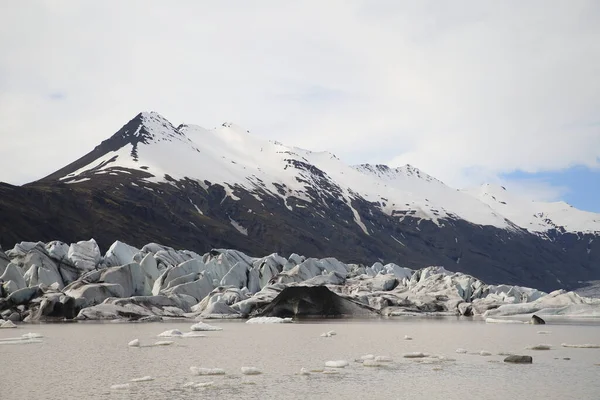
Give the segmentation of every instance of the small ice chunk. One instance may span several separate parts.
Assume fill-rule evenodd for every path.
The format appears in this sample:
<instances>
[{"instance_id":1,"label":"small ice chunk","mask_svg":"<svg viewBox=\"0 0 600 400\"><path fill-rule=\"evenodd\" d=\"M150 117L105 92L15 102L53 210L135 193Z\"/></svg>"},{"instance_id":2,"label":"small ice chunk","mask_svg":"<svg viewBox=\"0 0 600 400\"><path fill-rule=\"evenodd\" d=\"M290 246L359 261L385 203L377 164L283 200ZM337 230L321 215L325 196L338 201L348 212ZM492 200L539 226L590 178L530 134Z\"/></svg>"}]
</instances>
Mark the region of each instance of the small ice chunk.
<instances>
[{"instance_id":1,"label":"small ice chunk","mask_svg":"<svg viewBox=\"0 0 600 400\"><path fill-rule=\"evenodd\" d=\"M340 372L336 370L325 370L321 373L326 374L337 374Z\"/></svg>"},{"instance_id":2,"label":"small ice chunk","mask_svg":"<svg viewBox=\"0 0 600 400\"><path fill-rule=\"evenodd\" d=\"M490 318L486 318L485 322L488 323L507 324L522 324L527 323L522 321L517 320L501 319Z\"/></svg>"},{"instance_id":3,"label":"small ice chunk","mask_svg":"<svg viewBox=\"0 0 600 400\"><path fill-rule=\"evenodd\" d=\"M225 375L225 370L218 368L202 368L191 366L190 370L193 375L205 376L214 375Z\"/></svg>"},{"instance_id":4,"label":"small ice chunk","mask_svg":"<svg viewBox=\"0 0 600 400\"><path fill-rule=\"evenodd\" d=\"M0 328L15 328L18 326L15 324L10 320L4 321L3 323L0 319Z\"/></svg>"},{"instance_id":5,"label":"small ice chunk","mask_svg":"<svg viewBox=\"0 0 600 400\"><path fill-rule=\"evenodd\" d=\"M503 356L510 356L514 355L514 353L508 352L501 352L497 353L498 355Z\"/></svg>"},{"instance_id":6,"label":"small ice chunk","mask_svg":"<svg viewBox=\"0 0 600 400\"><path fill-rule=\"evenodd\" d=\"M462 348L457 348L455 352L459 354L466 354L467 352L467 350Z\"/></svg>"},{"instance_id":7,"label":"small ice chunk","mask_svg":"<svg viewBox=\"0 0 600 400\"><path fill-rule=\"evenodd\" d=\"M392 358L391 358L387 356L376 356L374 359L375 362L391 362L393 361Z\"/></svg>"},{"instance_id":8,"label":"small ice chunk","mask_svg":"<svg viewBox=\"0 0 600 400\"><path fill-rule=\"evenodd\" d=\"M528 347L527 348L527 349L532 350L549 350L551 349L551 345L545 344L540 344Z\"/></svg>"},{"instance_id":9,"label":"small ice chunk","mask_svg":"<svg viewBox=\"0 0 600 400\"><path fill-rule=\"evenodd\" d=\"M43 335L42 335L38 333L30 333L32 332L24 334L22 336L23 339L32 339L43 338Z\"/></svg>"},{"instance_id":10,"label":"small ice chunk","mask_svg":"<svg viewBox=\"0 0 600 400\"><path fill-rule=\"evenodd\" d=\"M195 386L197 384L194 382L186 382L183 386L184 388L191 387Z\"/></svg>"},{"instance_id":11,"label":"small ice chunk","mask_svg":"<svg viewBox=\"0 0 600 400\"><path fill-rule=\"evenodd\" d=\"M405 335L404 338L404 340L413 340L413 338L407 335Z\"/></svg>"},{"instance_id":12,"label":"small ice chunk","mask_svg":"<svg viewBox=\"0 0 600 400\"><path fill-rule=\"evenodd\" d=\"M420 352L410 352L412 353L407 353L402 356L405 358L424 358L429 356L428 354Z\"/></svg>"},{"instance_id":13,"label":"small ice chunk","mask_svg":"<svg viewBox=\"0 0 600 400\"><path fill-rule=\"evenodd\" d=\"M110 389L115 390L121 390L126 389L130 387L130 384L128 383L124 384L120 384L112 385L110 388Z\"/></svg>"},{"instance_id":14,"label":"small ice chunk","mask_svg":"<svg viewBox=\"0 0 600 400\"><path fill-rule=\"evenodd\" d=\"M135 339L131 341L128 344L129 347L140 347L140 343L139 339Z\"/></svg>"},{"instance_id":15,"label":"small ice chunk","mask_svg":"<svg viewBox=\"0 0 600 400\"><path fill-rule=\"evenodd\" d=\"M208 382L204 382L195 384L194 387L199 388L209 387L214 385L214 382L212 381Z\"/></svg>"},{"instance_id":16,"label":"small ice chunk","mask_svg":"<svg viewBox=\"0 0 600 400\"><path fill-rule=\"evenodd\" d=\"M431 369L434 371L440 371L444 369L440 366L435 366Z\"/></svg>"},{"instance_id":17,"label":"small ice chunk","mask_svg":"<svg viewBox=\"0 0 600 400\"><path fill-rule=\"evenodd\" d=\"M248 324L263 324L282 323L291 323L293 322L292 318L267 317L256 317L250 319L245 322Z\"/></svg>"},{"instance_id":18,"label":"small ice chunk","mask_svg":"<svg viewBox=\"0 0 600 400\"><path fill-rule=\"evenodd\" d=\"M0 345L23 344L43 343L43 341L38 339L26 339L21 337L18 337L14 338L10 338L0 339Z\"/></svg>"},{"instance_id":19,"label":"small ice chunk","mask_svg":"<svg viewBox=\"0 0 600 400\"><path fill-rule=\"evenodd\" d=\"M150 376L143 376L145 377L131 379L130 382L145 382L152 381L155 379Z\"/></svg>"},{"instance_id":20,"label":"small ice chunk","mask_svg":"<svg viewBox=\"0 0 600 400\"><path fill-rule=\"evenodd\" d=\"M375 358L376 357L372 354L369 354L361 356L361 360L374 360Z\"/></svg>"},{"instance_id":21,"label":"small ice chunk","mask_svg":"<svg viewBox=\"0 0 600 400\"><path fill-rule=\"evenodd\" d=\"M186 332L181 335L182 338L192 338L205 337L207 336L203 334L199 334L195 332Z\"/></svg>"},{"instance_id":22,"label":"small ice chunk","mask_svg":"<svg viewBox=\"0 0 600 400\"><path fill-rule=\"evenodd\" d=\"M553 332L549 331L538 331L537 334L550 334Z\"/></svg>"},{"instance_id":23,"label":"small ice chunk","mask_svg":"<svg viewBox=\"0 0 600 400\"><path fill-rule=\"evenodd\" d=\"M242 379L241 382L241 384L246 385L256 385L256 382L250 380Z\"/></svg>"},{"instance_id":24,"label":"small ice chunk","mask_svg":"<svg viewBox=\"0 0 600 400\"><path fill-rule=\"evenodd\" d=\"M183 335L183 334L180 330L176 329L172 329L163 332L156 336L161 337L179 337Z\"/></svg>"},{"instance_id":25,"label":"small ice chunk","mask_svg":"<svg viewBox=\"0 0 600 400\"><path fill-rule=\"evenodd\" d=\"M164 341L158 341L154 343L154 346L166 346L171 345L175 342L171 341L166 341L166 340Z\"/></svg>"},{"instance_id":26,"label":"small ice chunk","mask_svg":"<svg viewBox=\"0 0 600 400\"><path fill-rule=\"evenodd\" d=\"M332 330L330 331L329 331L326 333L330 336L334 336L338 334L334 331Z\"/></svg>"},{"instance_id":27,"label":"small ice chunk","mask_svg":"<svg viewBox=\"0 0 600 400\"><path fill-rule=\"evenodd\" d=\"M334 360L332 361L327 361L325 364L326 367L333 368L344 368L349 365L348 361L344 360Z\"/></svg>"},{"instance_id":28,"label":"small ice chunk","mask_svg":"<svg viewBox=\"0 0 600 400\"><path fill-rule=\"evenodd\" d=\"M301 368L300 373L300 375L310 375L310 371L309 370L305 368Z\"/></svg>"},{"instance_id":29,"label":"small ice chunk","mask_svg":"<svg viewBox=\"0 0 600 400\"><path fill-rule=\"evenodd\" d=\"M572 344L562 343L561 346L567 348L600 348L600 345L598 344Z\"/></svg>"},{"instance_id":30,"label":"small ice chunk","mask_svg":"<svg viewBox=\"0 0 600 400\"><path fill-rule=\"evenodd\" d=\"M262 373L260 370L254 367L241 367L241 370L242 374L247 375L258 375Z\"/></svg>"},{"instance_id":31,"label":"small ice chunk","mask_svg":"<svg viewBox=\"0 0 600 400\"><path fill-rule=\"evenodd\" d=\"M220 327L218 327L207 324L203 322L198 322L189 328L193 331L220 331L223 329Z\"/></svg>"},{"instance_id":32,"label":"small ice chunk","mask_svg":"<svg viewBox=\"0 0 600 400\"><path fill-rule=\"evenodd\" d=\"M374 360L364 360L362 364L363 364L364 367L379 367L384 366L384 363L379 362Z\"/></svg>"},{"instance_id":33,"label":"small ice chunk","mask_svg":"<svg viewBox=\"0 0 600 400\"><path fill-rule=\"evenodd\" d=\"M491 356L492 354L491 352L483 350L482 349L479 353L479 355L484 356Z\"/></svg>"}]
</instances>

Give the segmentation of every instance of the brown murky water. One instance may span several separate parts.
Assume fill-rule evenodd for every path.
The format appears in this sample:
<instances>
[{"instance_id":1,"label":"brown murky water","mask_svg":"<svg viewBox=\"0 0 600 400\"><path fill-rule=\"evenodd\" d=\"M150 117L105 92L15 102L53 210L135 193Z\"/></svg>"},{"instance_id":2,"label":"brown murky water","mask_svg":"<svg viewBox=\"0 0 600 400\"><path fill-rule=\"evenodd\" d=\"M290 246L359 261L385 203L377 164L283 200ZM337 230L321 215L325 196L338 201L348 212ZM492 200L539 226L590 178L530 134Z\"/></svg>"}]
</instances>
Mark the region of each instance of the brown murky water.
<instances>
[{"instance_id":1,"label":"brown murky water","mask_svg":"<svg viewBox=\"0 0 600 400\"><path fill-rule=\"evenodd\" d=\"M4 400L19 399L202 399L206 398L283 399L456 399L474 398L493 399L600 399L600 349L562 348L561 343L600 343L600 326L567 324L542 326L491 324L453 319L414 319L309 321L291 324L251 325L238 321L207 321L224 331L206 332L203 338L174 338L172 346L129 348L126 343L135 338L148 345L162 339L155 336L168 329L187 331L192 323L172 322L145 324L97 323L22 325L17 329L0 330L0 339L19 336L30 331L44 335L41 343L0 345L0 398ZM300 369L322 369L327 360L348 360L350 365L335 374L312 373L306 376L299 375ZM533 365L512 365L503 363L499 351L533 355ZM366 367L354 360L366 354L388 356L394 360L383 367ZM190 366L225 369L226 376L192 376ZM456 361L434 359L418 360L402 358L408 352L421 352L445 356ZM262 375L246 376L239 371L242 366L256 367L262 371ZM537 351L524 349L536 344L551 344L551 350ZM213 382L212 386L203 388L185 387L188 382ZM148 382L128 383L132 379L150 375L154 380ZM337 336L323 338L320 333L336 330ZM456 354L457 347L468 350L468 354ZM127 383L128 387L116 389L110 386ZM493 354L489 356L478 355L483 350ZM537 334L541 329L551 334ZM407 334L414 340L403 340Z\"/></svg>"}]
</instances>

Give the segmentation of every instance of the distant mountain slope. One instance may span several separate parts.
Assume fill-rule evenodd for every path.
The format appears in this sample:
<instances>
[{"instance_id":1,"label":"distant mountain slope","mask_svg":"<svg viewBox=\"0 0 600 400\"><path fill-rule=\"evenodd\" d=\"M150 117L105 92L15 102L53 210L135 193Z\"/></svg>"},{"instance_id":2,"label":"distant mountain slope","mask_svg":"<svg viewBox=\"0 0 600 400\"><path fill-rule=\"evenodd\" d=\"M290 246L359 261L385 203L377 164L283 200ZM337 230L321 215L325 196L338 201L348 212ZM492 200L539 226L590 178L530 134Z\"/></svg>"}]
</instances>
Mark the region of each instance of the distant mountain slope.
<instances>
[{"instance_id":1,"label":"distant mountain slope","mask_svg":"<svg viewBox=\"0 0 600 400\"><path fill-rule=\"evenodd\" d=\"M205 251L213 247L233 247L252 254L300 252L309 256L336 256L344 261L369 263L379 259L415 268L430 265L440 265L479 276L491 283L504 282L531 286L549 290L555 287L576 287L580 281L600 279L600 250L595 248L600 226L600 216L575 209L562 203L533 203L489 185L474 191L456 190L410 165L398 168L376 165L348 166L331 153L308 151L261 139L230 123L211 130L192 125L175 126L157 113L141 113L85 156L39 181L20 187L0 185L0 243L6 247L25 239L74 241L95 237L101 246L107 246L117 238L135 245L154 241L173 246Z\"/></svg>"}]
</instances>

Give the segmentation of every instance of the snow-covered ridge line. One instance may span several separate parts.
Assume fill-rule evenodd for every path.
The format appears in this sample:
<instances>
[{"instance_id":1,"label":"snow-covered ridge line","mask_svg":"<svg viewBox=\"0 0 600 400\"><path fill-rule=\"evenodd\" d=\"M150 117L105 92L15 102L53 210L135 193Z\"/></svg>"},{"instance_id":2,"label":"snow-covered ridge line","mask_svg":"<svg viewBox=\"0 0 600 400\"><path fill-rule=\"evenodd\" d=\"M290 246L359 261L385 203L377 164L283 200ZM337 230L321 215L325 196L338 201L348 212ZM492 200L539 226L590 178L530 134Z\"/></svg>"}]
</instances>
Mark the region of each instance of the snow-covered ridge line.
<instances>
[{"instance_id":1,"label":"snow-covered ridge line","mask_svg":"<svg viewBox=\"0 0 600 400\"><path fill-rule=\"evenodd\" d=\"M191 318L242 318L252 316L282 316L270 314L270 309L286 309L286 300L298 293L313 296L315 307L301 311L312 315L320 313L318 303L331 296L338 297L339 313L352 315L359 313L389 316L434 313L453 315L492 317L517 316L528 319L533 312L546 318L572 316L580 318L600 317L600 299L585 298L574 293L558 290L548 294L535 289L508 285L488 285L474 277L433 266L417 270L377 262L370 266L344 263L334 258L315 259L293 254L286 258L276 254L258 258L231 249L217 249L203 255L151 243L139 249L117 241L102 255L94 239L69 245L56 241L48 243L22 242L4 253L0 252L0 314L1 320L28 321L67 319L129 319L153 321L168 317ZM295 306L290 309L291 317L300 310Z\"/></svg>"},{"instance_id":2,"label":"snow-covered ridge line","mask_svg":"<svg viewBox=\"0 0 600 400\"><path fill-rule=\"evenodd\" d=\"M281 197L286 205L291 197L301 200L297 205L318 202L332 193L351 206L353 196L377 205L382 212L400 219L410 216L430 220L437 224L443 219L461 219L479 225L488 225L511 230L525 229L535 233L556 229L577 232L600 232L600 215L581 211L555 203L528 202L516 196L509 201L498 200L498 196L488 193L487 186L475 191L462 191L454 189L410 165L394 168L383 165L368 165L348 166L330 152L317 152L286 146L278 142L264 140L229 122L211 130L189 124L182 124L176 127L158 113L141 113L137 118L139 127L119 133L126 143L120 148L109 152L59 179L67 183L87 182L82 179L104 174L121 174L125 171L138 171L148 177L142 180L159 183L175 180L192 179L203 185L205 181L228 188L239 187L258 197L270 196ZM362 225L363 216L355 213L354 222L368 236L370 227Z\"/></svg>"}]
</instances>

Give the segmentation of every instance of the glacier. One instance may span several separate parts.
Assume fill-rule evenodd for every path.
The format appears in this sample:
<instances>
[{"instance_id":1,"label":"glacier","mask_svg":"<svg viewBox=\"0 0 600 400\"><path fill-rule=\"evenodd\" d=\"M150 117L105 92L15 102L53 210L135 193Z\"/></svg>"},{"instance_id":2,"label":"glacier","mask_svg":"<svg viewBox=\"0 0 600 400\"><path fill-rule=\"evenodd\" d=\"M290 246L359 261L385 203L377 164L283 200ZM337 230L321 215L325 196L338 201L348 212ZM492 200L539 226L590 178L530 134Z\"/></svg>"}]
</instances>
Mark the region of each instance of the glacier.
<instances>
[{"instance_id":1,"label":"glacier","mask_svg":"<svg viewBox=\"0 0 600 400\"><path fill-rule=\"evenodd\" d=\"M155 321L177 318L195 321L191 331L221 330L206 323L202 319L249 318L248 323L291 322L294 317L311 316L355 316L388 317L414 315L451 315L479 318L490 323L530 323L533 314L545 319L576 318L581 319L600 318L600 299L584 297L561 289L548 293L531 288L509 285L489 285L475 277L436 266L414 270L394 264L383 264L379 261L369 266L344 263L334 258L314 259L293 254L288 258L275 254L257 258L232 249L215 249L202 255L186 250L179 250L153 243L139 248L117 241L102 255L93 239L69 245L56 241L48 243L22 242L4 254L9 261L0 284L0 327L13 327L15 322L70 320L106 320ZM41 265L52 274L38 275L38 279L25 279L30 269ZM168 337L185 337L181 331L171 330L160 335ZM40 260L40 265L30 263L33 259ZM139 345L133 340L129 346Z\"/></svg>"}]
</instances>

